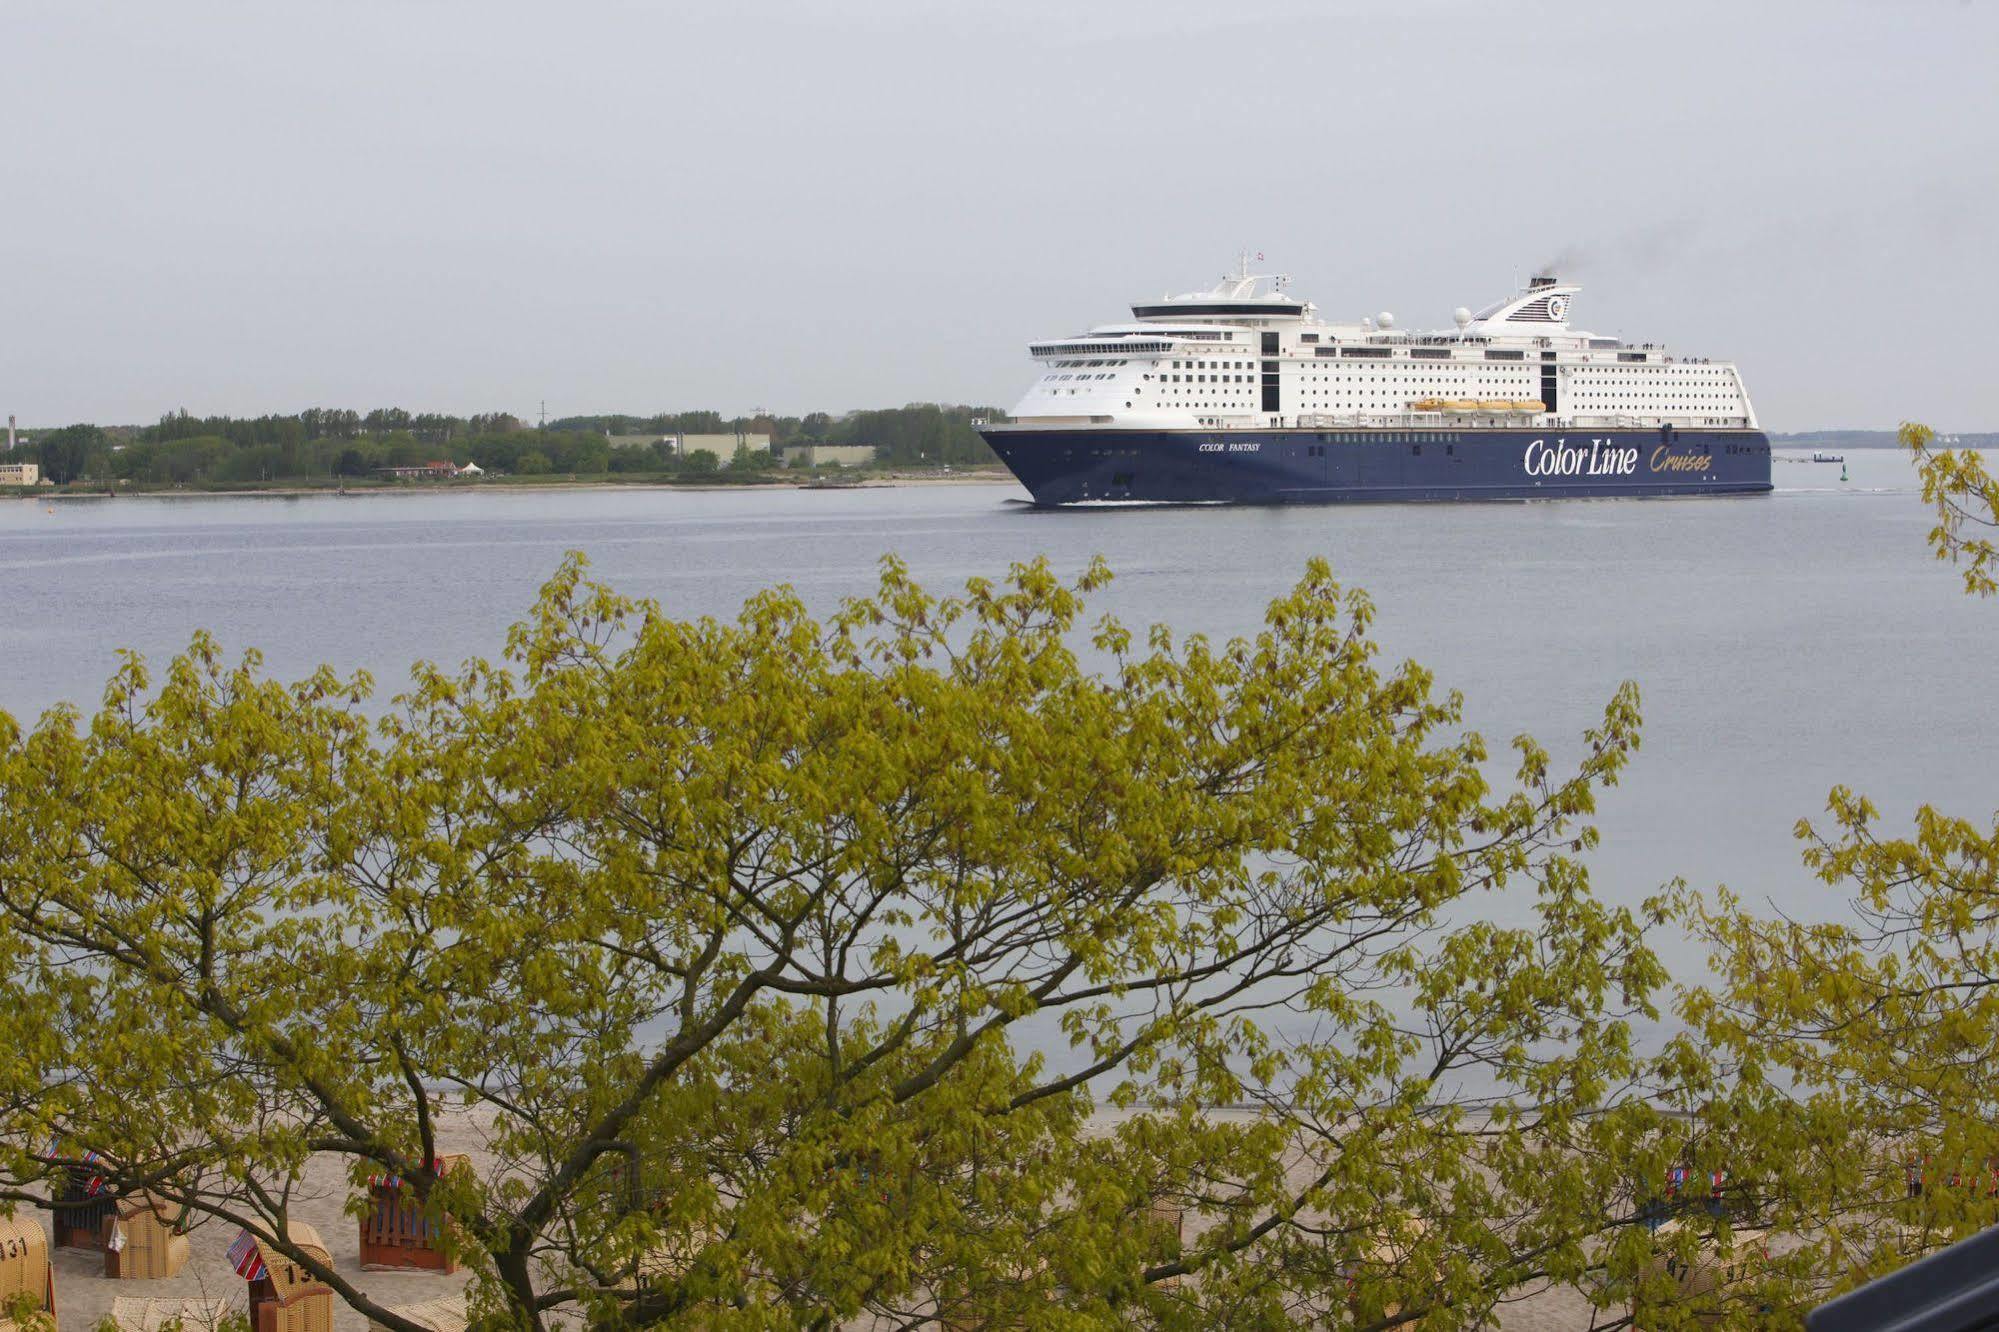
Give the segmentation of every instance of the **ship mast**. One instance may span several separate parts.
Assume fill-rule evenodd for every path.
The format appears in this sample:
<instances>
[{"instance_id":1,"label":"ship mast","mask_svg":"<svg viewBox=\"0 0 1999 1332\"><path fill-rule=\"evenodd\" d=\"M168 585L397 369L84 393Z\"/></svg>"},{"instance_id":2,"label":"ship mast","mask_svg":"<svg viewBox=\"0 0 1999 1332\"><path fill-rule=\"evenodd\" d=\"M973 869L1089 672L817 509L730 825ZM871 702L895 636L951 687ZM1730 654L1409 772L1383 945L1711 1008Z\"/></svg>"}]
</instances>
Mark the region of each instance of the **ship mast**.
<instances>
[{"instance_id":1,"label":"ship mast","mask_svg":"<svg viewBox=\"0 0 1999 1332\"><path fill-rule=\"evenodd\" d=\"M1226 274L1214 290L1216 294L1229 294L1239 298L1246 298L1252 295L1258 282L1266 280L1271 282L1273 292L1281 293L1289 280L1289 275L1254 274L1251 270L1252 254L1245 249L1238 252L1236 269L1231 273ZM1253 256L1255 261L1262 262L1264 255L1260 251Z\"/></svg>"}]
</instances>

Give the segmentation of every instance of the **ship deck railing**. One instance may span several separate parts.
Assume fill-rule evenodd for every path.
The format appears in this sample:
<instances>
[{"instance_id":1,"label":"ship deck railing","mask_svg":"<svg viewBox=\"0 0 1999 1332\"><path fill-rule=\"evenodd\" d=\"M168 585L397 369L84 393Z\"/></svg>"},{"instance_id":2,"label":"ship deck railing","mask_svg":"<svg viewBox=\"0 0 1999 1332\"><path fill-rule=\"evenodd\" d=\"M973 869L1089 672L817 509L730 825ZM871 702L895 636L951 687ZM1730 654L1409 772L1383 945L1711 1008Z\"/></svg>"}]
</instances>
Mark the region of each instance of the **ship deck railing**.
<instances>
[{"instance_id":1,"label":"ship deck railing","mask_svg":"<svg viewBox=\"0 0 1999 1332\"><path fill-rule=\"evenodd\" d=\"M1435 427L1441 424L1458 425L1521 425L1540 421L1546 413L1482 411L1411 411L1400 413L1372 413L1364 415L1338 415L1306 414L1295 418L1295 429L1396 429L1416 427Z\"/></svg>"}]
</instances>

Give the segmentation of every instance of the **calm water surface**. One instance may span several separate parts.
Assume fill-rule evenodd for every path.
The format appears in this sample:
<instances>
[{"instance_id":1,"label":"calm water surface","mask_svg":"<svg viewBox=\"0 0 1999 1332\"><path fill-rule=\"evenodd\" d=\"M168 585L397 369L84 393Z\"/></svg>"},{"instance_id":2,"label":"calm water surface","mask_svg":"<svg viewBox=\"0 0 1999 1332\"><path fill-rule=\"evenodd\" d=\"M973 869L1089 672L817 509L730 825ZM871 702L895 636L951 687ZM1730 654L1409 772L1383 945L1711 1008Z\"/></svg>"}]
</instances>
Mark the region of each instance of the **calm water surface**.
<instances>
[{"instance_id":1,"label":"calm water surface","mask_svg":"<svg viewBox=\"0 0 1999 1332\"><path fill-rule=\"evenodd\" d=\"M1385 651L1423 661L1466 696L1468 718L1498 749L1522 730L1567 755L1622 679L1643 685L1645 748L1603 809L1604 842L1592 865L1601 892L1634 901L1673 875L1734 887L1806 915L1833 910L1833 900L1800 869L1791 828L1842 781L1870 793L1899 823L1922 800L1977 817L1999 806L1999 709L1992 692L1999 605L1970 601L1924 546L1930 519L1897 452L1850 452L1848 484L1834 467L1779 461L1774 496L1708 501L1034 512L1011 485L834 491L458 493L441 495L40 503L0 501L0 707L26 720L57 701L94 702L122 646L161 660L205 627L231 647L260 646L276 673L367 667L390 693L413 661L490 656L566 550L587 550L597 576L682 614L729 614L754 590L787 580L820 610L871 585L878 556L893 550L936 588L1045 552L1066 573L1101 552L1118 575L1101 603L1128 621L1224 635L1247 631L1315 554L1376 599Z\"/></svg>"}]
</instances>

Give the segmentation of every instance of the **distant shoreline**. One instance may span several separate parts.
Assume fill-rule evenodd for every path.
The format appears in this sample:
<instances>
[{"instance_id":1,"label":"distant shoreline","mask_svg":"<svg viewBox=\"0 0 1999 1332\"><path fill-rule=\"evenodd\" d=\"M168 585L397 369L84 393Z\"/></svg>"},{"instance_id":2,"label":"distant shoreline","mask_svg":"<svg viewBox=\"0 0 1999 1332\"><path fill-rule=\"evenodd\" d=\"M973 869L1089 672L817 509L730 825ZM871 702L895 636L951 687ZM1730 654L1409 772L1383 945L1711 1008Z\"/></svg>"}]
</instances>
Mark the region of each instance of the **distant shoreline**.
<instances>
[{"instance_id":1,"label":"distant shoreline","mask_svg":"<svg viewBox=\"0 0 1999 1332\"><path fill-rule=\"evenodd\" d=\"M562 480L423 481L400 484L322 485L279 485L250 487L53 489L0 491L0 496L32 501L98 502L114 499L155 499L355 497L572 492L682 492L715 493L766 490L853 490L1015 484L1011 475L996 468L947 473L879 473L850 481L819 478L804 480L775 479L733 482Z\"/></svg>"},{"instance_id":2,"label":"distant shoreline","mask_svg":"<svg viewBox=\"0 0 1999 1332\"><path fill-rule=\"evenodd\" d=\"M1772 447L1790 449L1817 449L1836 448L1896 450L1905 448L1895 431L1850 431L1829 430L1797 432L1786 434L1772 433L1768 435ZM1999 446L1999 432L1939 432L1933 447L1983 450ZM1947 436L1958 441L1954 444L1945 442Z\"/></svg>"}]
</instances>

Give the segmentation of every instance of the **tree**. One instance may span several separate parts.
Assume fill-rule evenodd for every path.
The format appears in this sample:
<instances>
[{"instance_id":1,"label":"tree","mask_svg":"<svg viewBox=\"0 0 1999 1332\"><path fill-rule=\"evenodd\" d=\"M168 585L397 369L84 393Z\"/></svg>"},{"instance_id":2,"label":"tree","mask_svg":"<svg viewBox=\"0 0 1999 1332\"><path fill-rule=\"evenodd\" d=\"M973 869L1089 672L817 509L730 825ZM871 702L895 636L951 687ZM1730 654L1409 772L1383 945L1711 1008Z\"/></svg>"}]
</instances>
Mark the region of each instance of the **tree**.
<instances>
[{"instance_id":1,"label":"tree","mask_svg":"<svg viewBox=\"0 0 1999 1332\"><path fill-rule=\"evenodd\" d=\"M543 441L543 446L551 456L551 465L554 470L577 473L601 473L609 470L611 447L601 435L589 433L566 433L558 435L551 432Z\"/></svg>"},{"instance_id":2,"label":"tree","mask_svg":"<svg viewBox=\"0 0 1999 1332\"><path fill-rule=\"evenodd\" d=\"M538 450L530 450L519 454L513 469L517 475L537 475L548 474L552 469L549 457Z\"/></svg>"},{"instance_id":3,"label":"tree","mask_svg":"<svg viewBox=\"0 0 1999 1332\"><path fill-rule=\"evenodd\" d=\"M1875 804L1845 785L1828 795L1826 823L1799 822L1804 861L1828 886L1845 891L1850 912L1822 922L1758 916L1733 894L1679 896L1679 915L1710 948L1717 982L1687 997L1686 1014L1735 1081L1715 1111L1738 1126L1734 1135L1771 1196L1773 1221L1804 1241L1793 1258L1801 1273L1829 1292L1877 1276L1998 1220L1999 1174L1999 1039L1999 815L1985 823L1920 806L1906 835L1890 835ZM1999 525L1999 490L1974 453L1935 449L1933 431L1911 423L1901 430L1939 520L1929 540L1938 558L1961 563L1967 592L1992 595L1996 548L1984 533Z\"/></svg>"},{"instance_id":4,"label":"tree","mask_svg":"<svg viewBox=\"0 0 1999 1332\"><path fill-rule=\"evenodd\" d=\"M311 408L294 415L196 417L184 409L165 414L102 464L113 475L154 480L226 482L338 475L343 450L351 444L374 465L418 463L445 456L496 471L516 471L519 457L531 449L548 460L550 473L597 474L614 468L606 435L648 430L664 435L768 432L777 447L801 439L880 445L884 461L991 460L991 456L970 423L974 417L998 415L992 409L914 404L883 411L850 414L836 421L823 412L800 417L762 415L725 422L718 412L705 411L641 418L620 414L568 417L527 433L511 414L491 413L466 417L382 407L364 415L348 409ZM659 470L681 470L677 457L656 455Z\"/></svg>"},{"instance_id":5,"label":"tree","mask_svg":"<svg viewBox=\"0 0 1999 1332\"><path fill-rule=\"evenodd\" d=\"M78 424L47 432L38 441L41 474L50 482L60 485L69 483L82 477L93 458L104 447L105 433L100 427L88 424Z\"/></svg>"},{"instance_id":6,"label":"tree","mask_svg":"<svg viewBox=\"0 0 1999 1332\"><path fill-rule=\"evenodd\" d=\"M509 413L498 412L475 415L468 420L467 427L471 434L509 434L519 432L522 426L518 418Z\"/></svg>"},{"instance_id":7,"label":"tree","mask_svg":"<svg viewBox=\"0 0 1999 1332\"><path fill-rule=\"evenodd\" d=\"M1911 451L1922 479L1924 500L1935 507L1939 520L1929 539L1936 558L1962 565L1966 591L1988 597L1999 591L1999 545L1989 533L1999 529L1999 481L1988 473L1980 454L1974 450L1936 449L1934 431L1920 424L1905 423L1899 432L1902 445Z\"/></svg>"},{"instance_id":8,"label":"tree","mask_svg":"<svg viewBox=\"0 0 1999 1332\"><path fill-rule=\"evenodd\" d=\"M729 470L738 473L757 473L772 470L777 464L777 460L770 449L753 449L745 444L739 444L729 462Z\"/></svg>"},{"instance_id":9,"label":"tree","mask_svg":"<svg viewBox=\"0 0 1999 1332\"><path fill-rule=\"evenodd\" d=\"M477 1270L482 1308L530 1328L570 1315L715 1327L834 1327L861 1316L966 1326L1285 1327L1300 1317L1353 1326L1477 1327L1507 1290L1560 1280L1606 1298L1640 1270L1630 1180L1662 1170L1671 1127L1641 1092L1664 1070L1635 1055L1629 1026L1664 979L1637 916L1594 900L1579 863L1597 787L1614 781L1637 741L1636 694L1620 690L1566 778L1524 737L1510 787L1489 786L1486 749L1420 667L1377 665L1368 603L1315 564L1254 638L1219 644L1095 621L1087 666L1075 642L1100 566L1066 586L1039 562L938 600L888 560L878 590L819 623L784 589L753 598L734 622L678 621L587 582L573 558L509 637L505 664L415 669L408 692L377 718L365 676L274 683L203 636L160 679L129 658L91 722L57 708L27 734L0 718L0 1197L34 1206L50 1140L91 1145L114 1192L139 1188L262 1234L387 1328L417 1332L284 1238L287 1190L312 1151L405 1178ZM488 1117L501 1171L486 1181L436 1177L439 1088ZM1508 892L1513 925L1476 919Z\"/></svg>"},{"instance_id":10,"label":"tree","mask_svg":"<svg viewBox=\"0 0 1999 1332\"><path fill-rule=\"evenodd\" d=\"M712 474L719 469L720 459L713 451L705 449L695 449L686 456L683 468L686 472L702 475Z\"/></svg>"}]
</instances>

